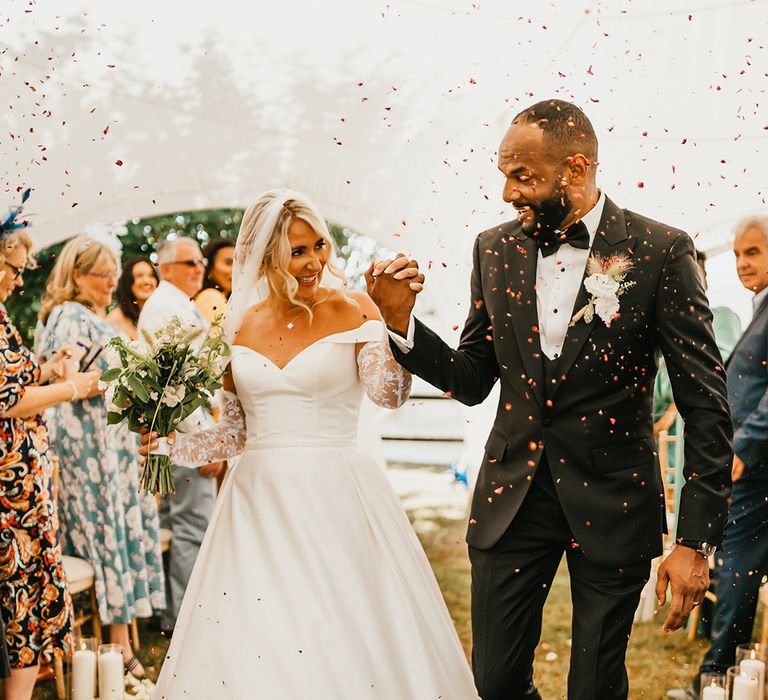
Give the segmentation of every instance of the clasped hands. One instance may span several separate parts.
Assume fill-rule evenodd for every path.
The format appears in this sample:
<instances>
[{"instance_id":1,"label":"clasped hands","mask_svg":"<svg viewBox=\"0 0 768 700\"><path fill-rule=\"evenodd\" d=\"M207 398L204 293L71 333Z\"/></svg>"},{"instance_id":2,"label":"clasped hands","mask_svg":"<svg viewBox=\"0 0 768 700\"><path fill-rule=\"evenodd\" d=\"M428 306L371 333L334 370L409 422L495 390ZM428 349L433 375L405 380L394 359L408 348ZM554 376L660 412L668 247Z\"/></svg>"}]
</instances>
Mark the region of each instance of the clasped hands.
<instances>
[{"instance_id":1,"label":"clasped hands","mask_svg":"<svg viewBox=\"0 0 768 700\"><path fill-rule=\"evenodd\" d=\"M389 328L403 337L407 335L409 321L417 294L422 290L425 277L419 270L418 262L400 253L393 259L386 259L370 265L365 275L368 293L381 312L384 321Z\"/></svg>"}]
</instances>

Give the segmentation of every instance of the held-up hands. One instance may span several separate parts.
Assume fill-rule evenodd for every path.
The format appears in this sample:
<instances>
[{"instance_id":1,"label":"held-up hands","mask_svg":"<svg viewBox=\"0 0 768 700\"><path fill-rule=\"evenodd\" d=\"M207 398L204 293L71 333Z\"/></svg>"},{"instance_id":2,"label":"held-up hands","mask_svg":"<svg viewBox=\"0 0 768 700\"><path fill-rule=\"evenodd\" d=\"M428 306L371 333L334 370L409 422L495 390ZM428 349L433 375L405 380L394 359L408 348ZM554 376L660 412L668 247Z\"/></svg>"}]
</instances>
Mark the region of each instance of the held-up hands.
<instances>
[{"instance_id":1,"label":"held-up hands","mask_svg":"<svg viewBox=\"0 0 768 700\"><path fill-rule=\"evenodd\" d=\"M707 559L690 547L676 546L659 567L655 592L660 606L666 603L667 587L671 586L672 599L670 609L663 626L666 633L680 628L685 622L694 606L701 603L709 586L709 565Z\"/></svg>"},{"instance_id":2,"label":"held-up hands","mask_svg":"<svg viewBox=\"0 0 768 700\"><path fill-rule=\"evenodd\" d=\"M386 325L393 331L404 337L407 333L410 318L417 294L422 290L425 277L419 270L418 263L401 253L394 258L372 263L365 275L368 293L379 308Z\"/></svg>"},{"instance_id":3,"label":"held-up hands","mask_svg":"<svg viewBox=\"0 0 768 700\"><path fill-rule=\"evenodd\" d=\"M76 388L76 395L78 399L91 398L103 393L99 386L99 380L102 373L96 368L84 372L80 372L79 367L80 359L76 359L74 355L66 356L67 349L64 349L65 357L61 362L61 381L72 382Z\"/></svg>"}]
</instances>

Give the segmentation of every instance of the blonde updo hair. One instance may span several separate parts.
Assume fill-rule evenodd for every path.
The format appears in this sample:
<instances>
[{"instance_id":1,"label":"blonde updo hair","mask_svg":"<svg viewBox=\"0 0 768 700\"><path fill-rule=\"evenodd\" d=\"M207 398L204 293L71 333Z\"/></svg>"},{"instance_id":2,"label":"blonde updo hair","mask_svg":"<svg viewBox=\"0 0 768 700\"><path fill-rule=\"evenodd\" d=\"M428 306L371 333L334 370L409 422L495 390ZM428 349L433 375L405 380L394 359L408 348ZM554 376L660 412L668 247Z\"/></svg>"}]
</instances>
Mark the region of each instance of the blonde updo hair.
<instances>
[{"instance_id":1,"label":"blonde updo hair","mask_svg":"<svg viewBox=\"0 0 768 700\"><path fill-rule=\"evenodd\" d=\"M0 261L4 261L7 254L14 250L19 246L23 247L27 253L27 258L26 267L29 269L34 269L36 265L36 261L32 253L34 245L32 239L27 231L23 227L12 231L0 239Z\"/></svg>"},{"instance_id":2,"label":"blonde updo hair","mask_svg":"<svg viewBox=\"0 0 768 700\"><path fill-rule=\"evenodd\" d=\"M335 246L327 225L320 213L307 201L296 199L288 199L282 206L271 236L266 246L260 275L266 280L269 290L269 294L306 310L312 319L312 308L300 299L297 294L299 286L295 278L287 272L291 258L292 248L288 235L291 224L299 219L306 222L317 234L325 240L329 251L326 269L333 275L342 281L342 287L346 287L347 281L342 271L334 264ZM247 238L256 234L259 221L264 214L264 210L279 196L279 191L272 190L266 193L248 208L243 217L239 236L246 236L246 243L243 247L243 252L248 249Z\"/></svg>"},{"instance_id":3,"label":"blonde updo hair","mask_svg":"<svg viewBox=\"0 0 768 700\"><path fill-rule=\"evenodd\" d=\"M119 263L115 254L108 246L83 235L70 239L61 251L49 276L38 317L44 325L53 309L63 303L75 300L95 312L92 303L81 297L81 292L75 281L74 274L75 270L79 270L81 274L86 274L101 264L109 262Z\"/></svg>"}]
</instances>

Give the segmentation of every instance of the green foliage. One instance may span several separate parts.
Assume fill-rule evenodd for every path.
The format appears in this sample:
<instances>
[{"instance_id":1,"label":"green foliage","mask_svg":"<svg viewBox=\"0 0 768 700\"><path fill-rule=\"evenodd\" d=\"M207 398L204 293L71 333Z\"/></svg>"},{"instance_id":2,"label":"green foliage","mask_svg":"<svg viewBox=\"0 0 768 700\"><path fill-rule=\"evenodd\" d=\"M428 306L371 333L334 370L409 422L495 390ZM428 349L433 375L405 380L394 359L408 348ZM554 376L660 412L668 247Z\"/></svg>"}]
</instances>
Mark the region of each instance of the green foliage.
<instances>
[{"instance_id":1,"label":"green foliage","mask_svg":"<svg viewBox=\"0 0 768 700\"><path fill-rule=\"evenodd\" d=\"M215 209L169 214L142 219L135 218L125 224L127 231L121 238L123 249L123 261L135 256L153 256L157 244L169 236L185 236L194 238L203 246L212 238L236 239L243 213L243 209ZM32 347L40 303L48 277L64 244L59 243L38 253L38 268L24 273L25 287L7 300L6 306L10 315L27 345ZM358 234L340 225L328 223L335 242L340 262L353 288L364 288L364 273L373 258L382 256L385 251L372 239ZM29 230L34 237L34 227Z\"/></svg>"},{"instance_id":2,"label":"green foliage","mask_svg":"<svg viewBox=\"0 0 768 700\"><path fill-rule=\"evenodd\" d=\"M108 423L114 424L126 421L131 431L139 433L144 426L162 437L168 436L179 424L199 407L207 404L212 394L222 386L221 379L228 361L229 348L220 334L210 334L198 345L205 332L203 328L191 326L175 316L169 323L152 333L142 330L146 346L117 337L111 340L106 349L110 367L100 378L108 386L105 395L108 411ZM140 488L147 492L164 495L174 491L171 463L167 456L151 454L145 460L140 480Z\"/></svg>"}]
</instances>

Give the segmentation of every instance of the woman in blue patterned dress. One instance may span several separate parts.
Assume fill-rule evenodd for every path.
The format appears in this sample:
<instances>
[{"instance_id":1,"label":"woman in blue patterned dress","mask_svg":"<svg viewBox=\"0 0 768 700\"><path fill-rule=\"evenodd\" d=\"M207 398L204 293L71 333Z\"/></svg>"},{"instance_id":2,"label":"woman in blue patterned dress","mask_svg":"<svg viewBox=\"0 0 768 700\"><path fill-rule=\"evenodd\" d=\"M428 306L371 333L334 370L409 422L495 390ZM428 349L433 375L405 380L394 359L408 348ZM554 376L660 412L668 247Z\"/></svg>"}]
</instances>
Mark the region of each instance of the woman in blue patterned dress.
<instances>
[{"instance_id":1,"label":"woman in blue patterned dress","mask_svg":"<svg viewBox=\"0 0 768 700\"><path fill-rule=\"evenodd\" d=\"M26 347L4 308L0 307L0 456L0 604L10 673L3 683L3 696L8 700L31 698L40 662L51 662L53 655L70 651L72 606L63 566L51 489L52 470L48 455L48 433L41 412L47 407L98 391L98 374L77 372L77 363L64 361L67 351L59 344L50 362L41 365ZM4 302L16 288L23 285L22 277L33 242L24 230L4 235L0 243L0 302ZM58 376L63 379L48 386L39 385Z\"/></svg>"},{"instance_id":2,"label":"woman in blue patterned dress","mask_svg":"<svg viewBox=\"0 0 768 700\"><path fill-rule=\"evenodd\" d=\"M165 607L165 587L159 537L159 525L156 501L152 496L138 494L137 438L124 426L108 426L106 407L102 396L50 409L47 418L61 466L59 505L63 549L91 562L95 570L95 584L101 622L110 626L110 641L122 645L126 669L140 678L145 672L131 652L128 625L134 617L151 617L153 610ZM45 326L37 332L36 348L41 355L49 355L62 343L104 345L120 332L105 320L106 310L111 301L118 274L117 258L108 247L83 235L69 241L62 250L50 275L40 311L40 320ZM108 367L101 356L96 363L103 372Z\"/></svg>"}]
</instances>

